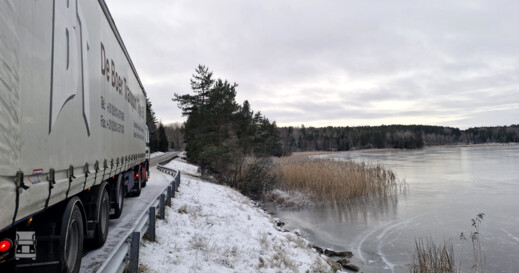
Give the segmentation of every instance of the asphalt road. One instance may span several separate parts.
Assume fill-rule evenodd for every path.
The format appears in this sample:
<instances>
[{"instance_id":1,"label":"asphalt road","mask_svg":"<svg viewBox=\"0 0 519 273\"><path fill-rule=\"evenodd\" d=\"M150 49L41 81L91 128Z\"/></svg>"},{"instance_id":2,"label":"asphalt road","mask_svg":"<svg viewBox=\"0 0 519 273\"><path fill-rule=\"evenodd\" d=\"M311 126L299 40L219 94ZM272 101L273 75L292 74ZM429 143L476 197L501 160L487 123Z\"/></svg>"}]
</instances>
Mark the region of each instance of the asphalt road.
<instances>
[{"instance_id":1,"label":"asphalt road","mask_svg":"<svg viewBox=\"0 0 519 273\"><path fill-rule=\"evenodd\" d=\"M169 152L164 154L150 159L150 166L155 166L159 163L163 161L167 160L176 156L180 154L179 152Z\"/></svg>"},{"instance_id":2,"label":"asphalt road","mask_svg":"<svg viewBox=\"0 0 519 273\"><path fill-rule=\"evenodd\" d=\"M156 167L150 167L150 177L145 188L143 188L139 197L128 197L124 199L123 211L120 219L110 219L108 238L103 247L94 250L90 249L85 249L80 272L85 273L96 272L101 266L108 256L115 248L121 240L136 223L143 210L163 192L166 187L170 184L173 179L171 176L158 171ZM150 166L154 166L158 163L178 155L178 152L172 152L150 159Z\"/></svg>"}]
</instances>

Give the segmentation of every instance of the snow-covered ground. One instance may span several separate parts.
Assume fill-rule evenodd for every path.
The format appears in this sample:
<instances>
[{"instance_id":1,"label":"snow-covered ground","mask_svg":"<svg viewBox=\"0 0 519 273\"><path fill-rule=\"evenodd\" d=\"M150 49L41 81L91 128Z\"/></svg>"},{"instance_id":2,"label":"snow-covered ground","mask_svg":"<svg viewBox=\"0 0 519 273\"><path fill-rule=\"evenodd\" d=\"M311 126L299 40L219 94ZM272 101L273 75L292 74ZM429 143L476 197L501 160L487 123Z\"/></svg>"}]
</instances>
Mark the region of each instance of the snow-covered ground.
<instances>
[{"instance_id":1,"label":"snow-covered ground","mask_svg":"<svg viewBox=\"0 0 519 273\"><path fill-rule=\"evenodd\" d=\"M314 206L316 204L312 200L310 195L299 191L291 191L289 192L278 189L274 189L274 190L268 193L265 198L268 205L272 205L280 209L296 209Z\"/></svg>"},{"instance_id":2,"label":"snow-covered ground","mask_svg":"<svg viewBox=\"0 0 519 273\"><path fill-rule=\"evenodd\" d=\"M163 155L165 153L163 152L155 152L150 154L150 158L152 158Z\"/></svg>"},{"instance_id":3,"label":"snow-covered ground","mask_svg":"<svg viewBox=\"0 0 519 273\"><path fill-rule=\"evenodd\" d=\"M197 176L199 175L198 170L199 167L195 165L189 164L180 160L176 159L178 160L173 160L166 164L166 167L176 170L180 170L182 176L182 174L186 174L192 176Z\"/></svg>"},{"instance_id":4,"label":"snow-covered ground","mask_svg":"<svg viewBox=\"0 0 519 273\"><path fill-rule=\"evenodd\" d=\"M292 232L284 232L278 229L273 219L252 201L229 187L206 182L197 177L197 166L178 161L173 161L166 165L171 168L181 170L182 176L181 185L171 208L167 209L165 221L157 221L156 242L143 241L140 253L140 272L333 272L325 258L309 247L308 241Z\"/></svg>"}]
</instances>

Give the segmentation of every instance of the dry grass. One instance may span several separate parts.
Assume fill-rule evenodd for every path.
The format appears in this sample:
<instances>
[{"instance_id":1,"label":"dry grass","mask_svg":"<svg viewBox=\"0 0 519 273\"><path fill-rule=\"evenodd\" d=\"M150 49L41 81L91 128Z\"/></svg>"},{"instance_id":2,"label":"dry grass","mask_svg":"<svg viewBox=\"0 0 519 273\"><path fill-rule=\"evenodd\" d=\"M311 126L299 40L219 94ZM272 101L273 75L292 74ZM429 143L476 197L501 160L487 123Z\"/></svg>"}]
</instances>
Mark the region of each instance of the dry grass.
<instances>
[{"instance_id":1,"label":"dry grass","mask_svg":"<svg viewBox=\"0 0 519 273\"><path fill-rule=\"evenodd\" d=\"M452 244L448 241L444 241L443 244L436 245L430 236L424 244L424 239L415 239L415 252L412 257L412 262L409 268L409 273L459 273L463 272L461 260L459 261L458 268L455 268L454 252ZM472 241L474 260L470 270L468 272L472 270L476 273L480 273L484 271L483 268L486 263L485 255L483 253L480 241L480 224L482 223L485 213L479 213L475 218L471 219L472 223L472 230L469 236ZM464 233L461 233L460 238L462 240L466 240ZM463 244L460 252L463 253Z\"/></svg>"},{"instance_id":2,"label":"dry grass","mask_svg":"<svg viewBox=\"0 0 519 273\"><path fill-rule=\"evenodd\" d=\"M395 176L393 172L384 168L380 165L374 164L359 163L350 161L338 161L330 159L316 159L302 156L282 158L278 161L279 166L276 171L278 175L281 189L289 191L301 191L307 193L317 201L327 201L339 203L343 203L354 198L374 198L395 194L398 189Z\"/></svg>"},{"instance_id":3,"label":"dry grass","mask_svg":"<svg viewBox=\"0 0 519 273\"><path fill-rule=\"evenodd\" d=\"M140 273L146 273L155 272L151 270L150 270L147 265L139 263L138 270L137 272Z\"/></svg>"},{"instance_id":4,"label":"dry grass","mask_svg":"<svg viewBox=\"0 0 519 273\"><path fill-rule=\"evenodd\" d=\"M178 213L183 214L188 214L188 206L185 204L178 209Z\"/></svg>"},{"instance_id":5,"label":"dry grass","mask_svg":"<svg viewBox=\"0 0 519 273\"><path fill-rule=\"evenodd\" d=\"M208 245L207 238L197 233L195 233L191 239L190 243L194 249L202 250L206 250L208 247Z\"/></svg>"},{"instance_id":6,"label":"dry grass","mask_svg":"<svg viewBox=\"0 0 519 273\"><path fill-rule=\"evenodd\" d=\"M425 243L422 239L415 240L415 252L413 256L413 261L410 267L409 273L455 273L460 272L455 267L454 254L452 244L445 242L437 246L430 237Z\"/></svg>"},{"instance_id":7,"label":"dry grass","mask_svg":"<svg viewBox=\"0 0 519 273\"><path fill-rule=\"evenodd\" d=\"M270 268L275 269L280 269L285 268L293 272L298 272L298 269L296 265L297 264L293 259L292 257L289 257L282 247L278 245L274 245L273 248L273 253Z\"/></svg>"}]
</instances>

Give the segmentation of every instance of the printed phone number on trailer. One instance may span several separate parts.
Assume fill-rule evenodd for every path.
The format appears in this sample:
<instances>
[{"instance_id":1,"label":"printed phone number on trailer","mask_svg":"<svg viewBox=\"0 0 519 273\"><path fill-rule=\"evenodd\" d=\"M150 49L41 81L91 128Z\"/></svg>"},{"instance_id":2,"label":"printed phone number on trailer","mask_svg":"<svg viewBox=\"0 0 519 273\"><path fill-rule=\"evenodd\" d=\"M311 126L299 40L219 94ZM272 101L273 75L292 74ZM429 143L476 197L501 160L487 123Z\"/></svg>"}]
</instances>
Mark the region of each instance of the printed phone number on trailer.
<instances>
[{"instance_id":1,"label":"printed phone number on trailer","mask_svg":"<svg viewBox=\"0 0 519 273\"><path fill-rule=\"evenodd\" d=\"M110 130L110 131L119 133L124 134L124 125L121 124L115 121L110 119L105 119L102 114L101 117L101 127Z\"/></svg>"}]
</instances>

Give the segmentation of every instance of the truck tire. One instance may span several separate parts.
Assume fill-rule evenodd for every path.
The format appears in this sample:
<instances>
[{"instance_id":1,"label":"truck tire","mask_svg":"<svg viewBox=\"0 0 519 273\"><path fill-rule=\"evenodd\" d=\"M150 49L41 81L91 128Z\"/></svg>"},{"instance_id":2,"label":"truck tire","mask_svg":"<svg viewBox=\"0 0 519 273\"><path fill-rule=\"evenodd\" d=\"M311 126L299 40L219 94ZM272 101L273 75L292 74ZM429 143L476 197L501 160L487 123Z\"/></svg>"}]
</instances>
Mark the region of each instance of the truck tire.
<instances>
[{"instance_id":1,"label":"truck tire","mask_svg":"<svg viewBox=\"0 0 519 273\"><path fill-rule=\"evenodd\" d=\"M60 247L62 251L60 255L60 260L61 268L60 272L65 273L75 273L79 272L83 253L84 225L84 219L80 208L81 202L78 197L73 197L68 203L62 218L61 224L60 241Z\"/></svg>"},{"instance_id":2,"label":"truck tire","mask_svg":"<svg viewBox=\"0 0 519 273\"><path fill-rule=\"evenodd\" d=\"M124 189L124 183L122 174L119 174L117 178L116 185L115 184L114 201L112 207L113 209L114 207L114 214L110 216L110 218L115 219L119 218L121 216L123 209L125 194L126 196Z\"/></svg>"},{"instance_id":3,"label":"truck tire","mask_svg":"<svg viewBox=\"0 0 519 273\"><path fill-rule=\"evenodd\" d=\"M94 236L91 241L92 247L98 248L102 246L105 242L107 238L110 214L110 201L109 194L106 187L106 181L99 189L101 192L96 203L97 203L96 216L96 226L94 232Z\"/></svg>"}]
</instances>

